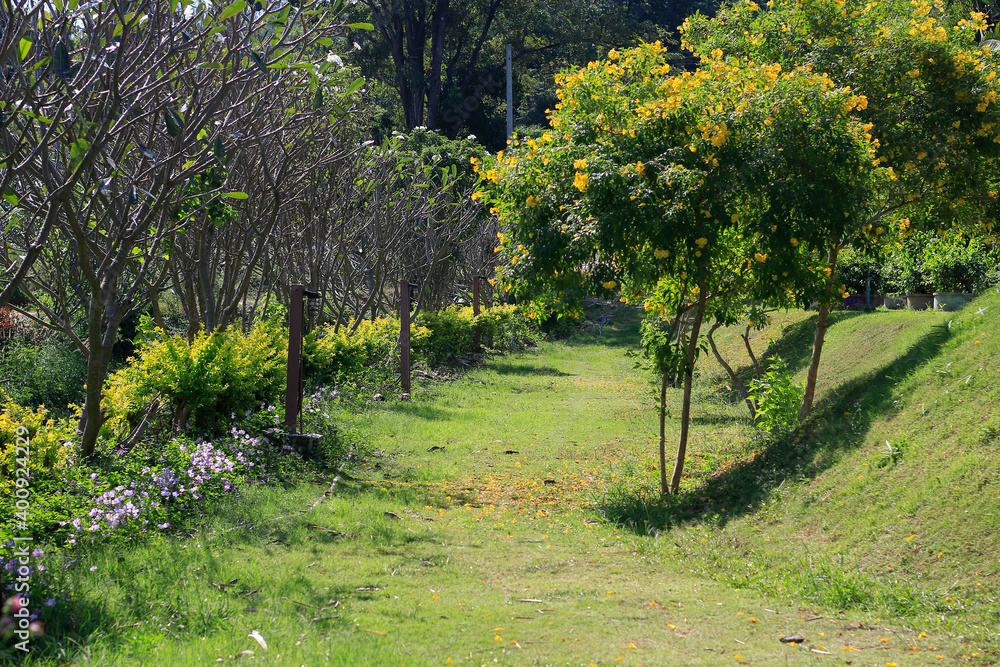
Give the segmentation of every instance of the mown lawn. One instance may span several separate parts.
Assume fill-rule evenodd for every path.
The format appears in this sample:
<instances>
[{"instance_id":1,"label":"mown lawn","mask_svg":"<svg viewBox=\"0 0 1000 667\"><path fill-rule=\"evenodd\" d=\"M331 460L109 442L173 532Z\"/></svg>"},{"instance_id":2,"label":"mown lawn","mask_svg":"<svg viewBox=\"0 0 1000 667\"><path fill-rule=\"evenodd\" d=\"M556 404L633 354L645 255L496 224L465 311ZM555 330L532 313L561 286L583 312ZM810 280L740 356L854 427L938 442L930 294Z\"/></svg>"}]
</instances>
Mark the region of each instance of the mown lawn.
<instances>
[{"instance_id":1,"label":"mown lawn","mask_svg":"<svg viewBox=\"0 0 1000 667\"><path fill-rule=\"evenodd\" d=\"M708 372L699 382L688 480L681 501L656 508L656 416L651 385L622 353L637 342L637 316L618 310L612 325L526 355L498 357L454 381L424 384L409 402L391 400L371 410L345 415L347 429L357 435L356 459L341 472L283 488L249 487L181 534L137 547L96 550L61 574L72 599L64 605L66 637L41 645L29 664L182 665L237 662L274 665L481 665L770 665L809 661L859 665L978 664L987 659L950 632L860 605L815 602L794 588L800 580L781 568L813 549L798 538L779 545L787 560L760 549L782 534L771 502L789 488L808 488L808 480L791 479L777 490L733 477L720 489L719 472L744 470L756 447L742 405L730 403L723 382ZM769 531L756 541L751 521L769 510ZM775 567L773 586L756 585L771 574L753 562L758 553ZM806 315L789 315L782 323L794 332ZM672 429L679 414L679 392L671 393ZM802 635L804 644L782 644L782 635ZM740 582L734 560L748 573Z\"/></svg>"}]
</instances>

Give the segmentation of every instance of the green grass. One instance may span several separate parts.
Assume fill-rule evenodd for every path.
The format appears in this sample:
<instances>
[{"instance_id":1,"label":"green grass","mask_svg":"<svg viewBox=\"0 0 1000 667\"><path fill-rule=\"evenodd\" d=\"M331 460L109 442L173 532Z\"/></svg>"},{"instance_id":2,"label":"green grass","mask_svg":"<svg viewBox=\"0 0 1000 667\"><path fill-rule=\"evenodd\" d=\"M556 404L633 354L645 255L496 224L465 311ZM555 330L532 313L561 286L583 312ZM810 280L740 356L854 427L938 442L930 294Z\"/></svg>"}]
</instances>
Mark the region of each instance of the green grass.
<instances>
[{"instance_id":1,"label":"green grass","mask_svg":"<svg viewBox=\"0 0 1000 667\"><path fill-rule=\"evenodd\" d=\"M342 414L344 431L357 434L356 460L326 496L333 475L280 488L249 487L174 537L130 548L93 550L57 574L68 598L26 664L185 665L251 660L256 664L765 665L807 660L899 665L987 663L996 641L997 523L995 440L1000 439L1000 345L993 319L976 318L977 307L1000 312L1000 298L991 295L960 314L911 313L835 314L823 365L817 414L806 428L781 439L761 440L709 361L698 378L688 474L680 496L663 503L656 494L656 415L651 385L621 352L637 342L637 315L623 308L599 337L594 330L528 355L500 357L452 382L422 385L410 400ZM800 377L807 362L813 314L789 312L758 336L758 345L770 338ZM719 332L725 354L737 360L739 338ZM670 393L671 428L676 432L680 390ZM808 643L792 647L777 640L780 635L802 634ZM880 466L886 439L900 452ZM248 635L255 630L267 641L267 650Z\"/></svg>"}]
</instances>

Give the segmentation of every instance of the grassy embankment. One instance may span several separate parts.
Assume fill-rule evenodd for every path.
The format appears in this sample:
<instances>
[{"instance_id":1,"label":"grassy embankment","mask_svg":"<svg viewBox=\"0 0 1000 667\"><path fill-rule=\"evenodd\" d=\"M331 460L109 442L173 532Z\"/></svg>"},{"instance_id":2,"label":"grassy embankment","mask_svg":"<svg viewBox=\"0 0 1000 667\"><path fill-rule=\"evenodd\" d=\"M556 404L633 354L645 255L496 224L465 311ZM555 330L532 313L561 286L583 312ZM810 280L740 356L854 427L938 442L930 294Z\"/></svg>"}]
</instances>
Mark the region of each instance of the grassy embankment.
<instances>
[{"instance_id":1,"label":"grassy embankment","mask_svg":"<svg viewBox=\"0 0 1000 667\"><path fill-rule=\"evenodd\" d=\"M755 441L742 405L732 403L708 360L698 386L690 472L680 497L664 504L655 497L655 412L648 382L621 353L636 342L637 323L620 311L602 336L586 333L567 343L548 343L538 355L500 358L454 382L425 385L409 403L392 402L344 418L358 432L361 460L342 474L327 497L330 478L282 489L251 487L180 536L135 548L96 550L61 574L73 601L65 603L64 628L50 628L71 663L103 665L188 665L240 659L274 665L603 664L682 665L776 664L801 660L886 665L990 663L997 640L998 467L992 450L1000 430L1000 341L996 336L1000 299L994 294L959 314L910 313L840 314L834 317L821 376L821 398L816 417L800 435ZM800 375L807 361L812 315L790 312L763 333ZM721 336L727 354L736 359L738 338ZM782 635L803 634L804 645L781 644ZM674 391L671 412L679 415L679 391ZM255 629L267 643L266 649L248 635Z\"/></svg>"}]
</instances>

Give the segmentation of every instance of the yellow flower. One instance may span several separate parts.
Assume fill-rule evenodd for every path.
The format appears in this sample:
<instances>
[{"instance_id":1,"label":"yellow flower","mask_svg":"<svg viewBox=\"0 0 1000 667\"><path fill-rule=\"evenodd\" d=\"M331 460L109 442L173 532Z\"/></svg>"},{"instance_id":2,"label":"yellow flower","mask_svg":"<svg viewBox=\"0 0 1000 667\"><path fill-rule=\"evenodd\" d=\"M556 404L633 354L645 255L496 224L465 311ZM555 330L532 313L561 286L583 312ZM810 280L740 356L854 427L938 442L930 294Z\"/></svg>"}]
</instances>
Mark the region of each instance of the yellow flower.
<instances>
[{"instance_id":1,"label":"yellow flower","mask_svg":"<svg viewBox=\"0 0 1000 667\"><path fill-rule=\"evenodd\" d=\"M790 242L793 247L798 247L799 243L798 239L794 237L790 239Z\"/></svg>"},{"instance_id":2,"label":"yellow flower","mask_svg":"<svg viewBox=\"0 0 1000 667\"><path fill-rule=\"evenodd\" d=\"M586 190L589 180L587 174L580 172L576 172L573 185L582 192Z\"/></svg>"},{"instance_id":3,"label":"yellow flower","mask_svg":"<svg viewBox=\"0 0 1000 667\"><path fill-rule=\"evenodd\" d=\"M526 205L530 208L538 208L539 204L538 200L533 196L529 196L526 200Z\"/></svg>"},{"instance_id":4,"label":"yellow flower","mask_svg":"<svg viewBox=\"0 0 1000 667\"><path fill-rule=\"evenodd\" d=\"M483 197L483 192L479 191L475 192L471 197L472 200L477 200Z\"/></svg>"},{"instance_id":5,"label":"yellow flower","mask_svg":"<svg viewBox=\"0 0 1000 667\"><path fill-rule=\"evenodd\" d=\"M603 283L603 286L607 289L614 289L617 285L616 281L612 280L607 282Z\"/></svg>"},{"instance_id":6,"label":"yellow flower","mask_svg":"<svg viewBox=\"0 0 1000 667\"><path fill-rule=\"evenodd\" d=\"M574 169L578 170L587 169L587 163L585 159L578 159L574 161Z\"/></svg>"},{"instance_id":7,"label":"yellow flower","mask_svg":"<svg viewBox=\"0 0 1000 667\"><path fill-rule=\"evenodd\" d=\"M708 242L707 238L703 237L702 237L695 240L696 245L700 248L700 249L705 247L706 246Z\"/></svg>"},{"instance_id":8,"label":"yellow flower","mask_svg":"<svg viewBox=\"0 0 1000 667\"><path fill-rule=\"evenodd\" d=\"M640 176L644 176L645 174L646 168L644 164L640 161L639 160L636 164L636 168L637 172Z\"/></svg>"},{"instance_id":9,"label":"yellow flower","mask_svg":"<svg viewBox=\"0 0 1000 667\"><path fill-rule=\"evenodd\" d=\"M658 259L663 259L669 256L669 251L661 249L655 249L654 252L654 256Z\"/></svg>"},{"instance_id":10,"label":"yellow flower","mask_svg":"<svg viewBox=\"0 0 1000 667\"><path fill-rule=\"evenodd\" d=\"M755 253L755 258L758 262L762 263L766 261L768 257L767 253L763 254L758 252L759 253Z\"/></svg>"}]
</instances>

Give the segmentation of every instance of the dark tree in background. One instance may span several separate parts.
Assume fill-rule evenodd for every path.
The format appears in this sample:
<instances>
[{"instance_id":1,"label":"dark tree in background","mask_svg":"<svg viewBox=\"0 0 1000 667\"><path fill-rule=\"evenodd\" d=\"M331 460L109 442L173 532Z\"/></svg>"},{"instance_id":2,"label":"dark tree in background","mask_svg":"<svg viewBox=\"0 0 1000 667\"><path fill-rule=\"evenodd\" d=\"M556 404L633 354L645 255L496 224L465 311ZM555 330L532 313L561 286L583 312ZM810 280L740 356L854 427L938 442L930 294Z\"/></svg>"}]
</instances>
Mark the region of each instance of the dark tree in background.
<instances>
[{"instance_id":1,"label":"dark tree in background","mask_svg":"<svg viewBox=\"0 0 1000 667\"><path fill-rule=\"evenodd\" d=\"M366 0L363 7L376 30L354 36L362 49L353 58L369 80L372 93L385 108L376 128L410 130L421 125L452 138L472 132L490 149L501 148L505 140L505 45L512 44L514 60L514 91L517 126L545 124L545 109L555 102L553 74L568 66L580 66L607 53L608 49L659 39L673 44L677 26L692 12L713 13L716 0L681 0L674 2L611 0L596 2L569 0L541 3L524 0Z\"/></svg>"}]
</instances>

